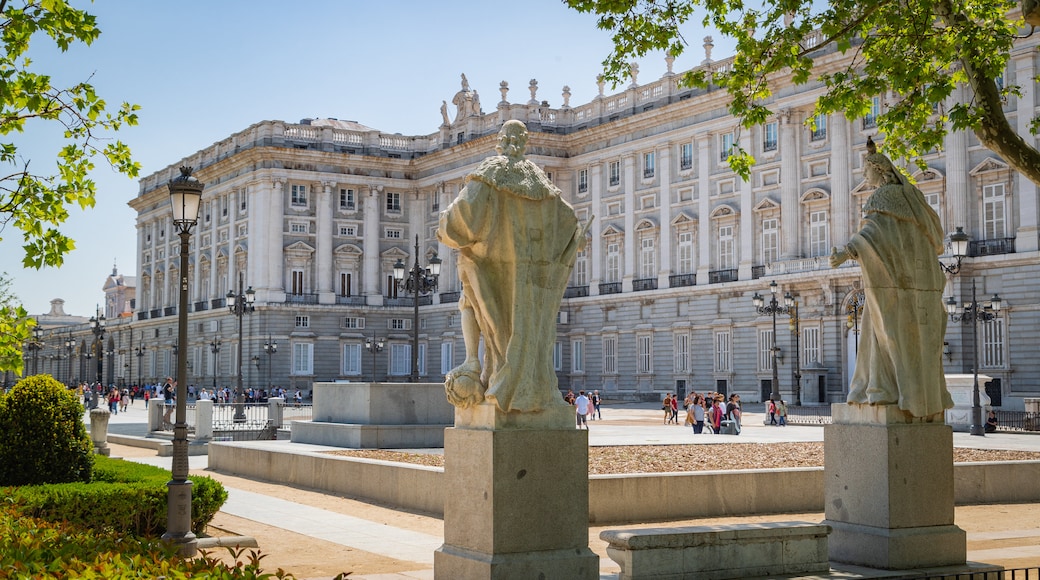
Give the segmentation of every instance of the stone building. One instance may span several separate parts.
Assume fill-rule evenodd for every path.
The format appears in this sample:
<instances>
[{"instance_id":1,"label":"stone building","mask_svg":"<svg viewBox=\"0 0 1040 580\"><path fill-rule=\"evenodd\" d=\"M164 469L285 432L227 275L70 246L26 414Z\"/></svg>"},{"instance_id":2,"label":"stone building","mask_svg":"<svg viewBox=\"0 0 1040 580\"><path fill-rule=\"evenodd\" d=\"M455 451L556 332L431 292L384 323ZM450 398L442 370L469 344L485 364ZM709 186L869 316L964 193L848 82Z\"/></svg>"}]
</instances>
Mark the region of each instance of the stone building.
<instances>
[{"instance_id":1,"label":"stone building","mask_svg":"<svg viewBox=\"0 0 1040 580\"><path fill-rule=\"evenodd\" d=\"M433 381L461 361L463 348L457 305L460 287L450 251L434 239L438 213L458 194L468 173L495 148L497 130L508 119L522 119L532 132L527 155L546 170L584 221L594 218L587 250L580 255L559 315L555 354L561 389L599 389L607 398L657 399L667 392L734 391L750 402L768 396L773 376L774 319L757 313L751 297L768 293L771 281L797 301L797 318L781 313L775 322L780 390L786 400L808 404L844 401L858 337L859 268L853 263L831 270L826 257L858 228L860 208L871 191L863 180L862 163L867 137L883 143L873 122L891 95L879 95L867 117L820 116L808 127L819 86L783 87L775 92L776 117L749 131L727 113L725 91L681 88L669 58L667 74L608 95L602 82L593 101L572 106L567 86L558 108L539 98L537 80L528 84L529 97L510 102L508 83L500 83L500 100L486 112L465 78L437 132L414 136L390 135L354 122L329 119L260 122L143 178L131 205L137 212L138 291L132 334L114 346L118 359L143 346L147 350L133 362L146 381L174 370L179 254L166 185L187 164L206 185L198 225L190 239L190 383L233 385L240 361L246 384L308 388L313 381L400 381L409 375L413 333L418 332L419 375ZM969 300L972 279L985 299L998 292L1006 305L998 318L979 327L980 370L995 379L987 388L997 406L1022 408L1022 397L1040 395L1040 360L1031 355L1040 327L1037 188L964 131L950 134L943 151L927 156L928 170L911 172L949 233L961 226L971 237L971 252L946 292L960 302ZM1022 97L1009 97L1006 112L1023 136L1038 108L1036 37L1023 38L1005 73L1005 82L1021 85ZM420 298L419 328L412 328L413 299L396 288L391 272L398 259L411 268L417 236L421 265L437 254L444 262L437 292ZM949 324L947 372L971 372L972 326ZM241 337L236 318L226 309L226 295L243 287L255 292L255 311L243 315ZM757 158L748 181L741 180L726 164L727 151L737 143ZM818 60L823 67L842 66L843 56L826 49ZM377 338L386 341L382 352L366 345ZM710 61L704 67L726 67L729 61ZM969 98L963 89L950 99Z\"/></svg>"}]
</instances>

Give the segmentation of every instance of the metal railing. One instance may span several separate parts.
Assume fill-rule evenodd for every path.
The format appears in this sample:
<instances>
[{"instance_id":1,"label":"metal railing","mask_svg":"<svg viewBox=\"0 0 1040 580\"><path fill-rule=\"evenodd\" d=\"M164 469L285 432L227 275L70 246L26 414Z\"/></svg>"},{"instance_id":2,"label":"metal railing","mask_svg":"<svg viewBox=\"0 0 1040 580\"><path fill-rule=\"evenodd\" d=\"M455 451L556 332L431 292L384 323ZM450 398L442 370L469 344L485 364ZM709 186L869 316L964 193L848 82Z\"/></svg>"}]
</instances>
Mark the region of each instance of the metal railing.
<instances>
[{"instance_id":1,"label":"metal railing","mask_svg":"<svg viewBox=\"0 0 1040 580\"><path fill-rule=\"evenodd\" d=\"M589 288L586 284L586 286L570 286L565 289L564 297L566 298L585 297L589 295Z\"/></svg>"},{"instance_id":2,"label":"metal railing","mask_svg":"<svg viewBox=\"0 0 1040 580\"><path fill-rule=\"evenodd\" d=\"M687 274L677 274L669 276L669 288L691 286L696 285L696 273L689 273Z\"/></svg>"},{"instance_id":3,"label":"metal railing","mask_svg":"<svg viewBox=\"0 0 1040 580\"><path fill-rule=\"evenodd\" d=\"M637 279L633 280L633 291L641 291L656 290L658 286L658 282L657 278L646 278L644 279Z\"/></svg>"},{"instance_id":4,"label":"metal railing","mask_svg":"<svg viewBox=\"0 0 1040 580\"><path fill-rule=\"evenodd\" d=\"M738 280L738 269L726 269L724 270L709 271L709 284L723 283L728 282L733 282Z\"/></svg>"},{"instance_id":5,"label":"metal railing","mask_svg":"<svg viewBox=\"0 0 1040 580\"><path fill-rule=\"evenodd\" d=\"M894 579L905 578L911 578L923 580L1040 580L1040 568L1035 567L1031 568L1018 568L993 571L968 572L930 575L923 575L903 576L893 577Z\"/></svg>"},{"instance_id":6,"label":"metal railing","mask_svg":"<svg viewBox=\"0 0 1040 580\"><path fill-rule=\"evenodd\" d=\"M819 406L788 406L787 424L810 425L822 425L831 424L831 409L830 405L823 405Z\"/></svg>"},{"instance_id":7,"label":"metal railing","mask_svg":"<svg viewBox=\"0 0 1040 580\"><path fill-rule=\"evenodd\" d=\"M1003 431L1014 432L1019 431L1036 432L1040 432L1040 413L1021 411L1008 411L996 410L995 412L997 419L997 431Z\"/></svg>"}]
</instances>

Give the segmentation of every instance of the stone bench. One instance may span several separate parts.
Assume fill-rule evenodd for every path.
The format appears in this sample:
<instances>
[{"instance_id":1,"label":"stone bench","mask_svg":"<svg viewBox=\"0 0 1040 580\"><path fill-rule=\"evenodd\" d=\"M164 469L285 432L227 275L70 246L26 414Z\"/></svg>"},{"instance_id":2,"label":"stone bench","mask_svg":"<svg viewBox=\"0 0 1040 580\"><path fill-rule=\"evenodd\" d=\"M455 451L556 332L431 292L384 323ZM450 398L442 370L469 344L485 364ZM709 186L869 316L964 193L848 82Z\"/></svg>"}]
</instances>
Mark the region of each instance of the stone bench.
<instances>
[{"instance_id":1,"label":"stone bench","mask_svg":"<svg viewBox=\"0 0 1040 580\"><path fill-rule=\"evenodd\" d=\"M713 580L825 572L829 570L827 537L831 526L804 522L771 522L769 523L659 528L603 530L599 538L608 542L607 553L622 569L618 580L678 580L686 578Z\"/></svg>"}]
</instances>

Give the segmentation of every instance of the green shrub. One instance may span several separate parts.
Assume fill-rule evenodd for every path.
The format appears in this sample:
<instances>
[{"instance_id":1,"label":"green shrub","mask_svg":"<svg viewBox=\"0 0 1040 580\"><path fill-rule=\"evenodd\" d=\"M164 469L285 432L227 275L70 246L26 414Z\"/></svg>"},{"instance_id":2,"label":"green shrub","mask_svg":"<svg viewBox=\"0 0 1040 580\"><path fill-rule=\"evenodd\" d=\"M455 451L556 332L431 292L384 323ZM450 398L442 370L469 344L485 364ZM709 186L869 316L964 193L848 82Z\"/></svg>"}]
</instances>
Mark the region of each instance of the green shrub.
<instances>
[{"instance_id":1,"label":"green shrub","mask_svg":"<svg viewBox=\"0 0 1040 580\"><path fill-rule=\"evenodd\" d=\"M0 394L0 485L22 485L89 481L93 462L93 447L83 420L84 409L75 396L50 375L34 375L21 380L7 394Z\"/></svg>"},{"instance_id":2,"label":"green shrub","mask_svg":"<svg viewBox=\"0 0 1040 580\"><path fill-rule=\"evenodd\" d=\"M92 483L70 483L29 486L0 489L0 497L6 496L23 514L51 521L64 521L98 530L109 530L148 538L160 536L166 529L169 472L160 468L97 455ZM200 536L227 498L227 492L219 482L209 477L192 475L192 531Z\"/></svg>"}]
</instances>

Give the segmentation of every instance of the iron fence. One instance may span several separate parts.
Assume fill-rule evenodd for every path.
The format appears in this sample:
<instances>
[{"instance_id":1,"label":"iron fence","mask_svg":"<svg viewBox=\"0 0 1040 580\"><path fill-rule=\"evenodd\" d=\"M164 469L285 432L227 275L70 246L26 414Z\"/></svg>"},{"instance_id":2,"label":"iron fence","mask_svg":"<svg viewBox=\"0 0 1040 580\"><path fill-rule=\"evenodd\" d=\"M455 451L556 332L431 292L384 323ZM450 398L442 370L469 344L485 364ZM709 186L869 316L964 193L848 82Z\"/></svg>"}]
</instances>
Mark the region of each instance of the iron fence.
<instances>
[{"instance_id":1,"label":"iron fence","mask_svg":"<svg viewBox=\"0 0 1040 580\"><path fill-rule=\"evenodd\" d=\"M291 421L308 421L313 420L313 406L308 404L296 404L287 402L282 404L282 421L280 429L291 430Z\"/></svg>"},{"instance_id":2,"label":"iron fence","mask_svg":"<svg viewBox=\"0 0 1040 580\"><path fill-rule=\"evenodd\" d=\"M968 572L945 574L929 575L925 573L887 577L891 580L963 580L1040 580L1040 566L1031 568L1020 568L991 571Z\"/></svg>"},{"instance_id":3,"label":"iron fence","mask_svg":"<svg viewBox=\"0 0 1040 580\"><path fill-rule=\"evenodd\" d=\"M997 431L1019 431L1040 432L1040 413L1021 411L1007 411L997 410L995 413L997 417Z\"/></svg>"},{"instance_id":4,"label":"iron fence","mask_svg":"<svg viewBox=\"0 0 1040 580\"><path fill-rule=\"evenodd\" d=\"M259 403L215 403L213 407L213 432L231 430L259 429L265 427L269 419L267 404Z\"/></svg>"},{"instance_id":5,"label":"iron fence","mask_svg":"<svg viewBox=\"0 0 1040 580\"><path fill-rule=\"evenodd\" d=\"M830 405L823 405L819 406L788 406L787 424L812 425L822 425L831 424L831 409Z\"/></svg>"}]
</instances>

